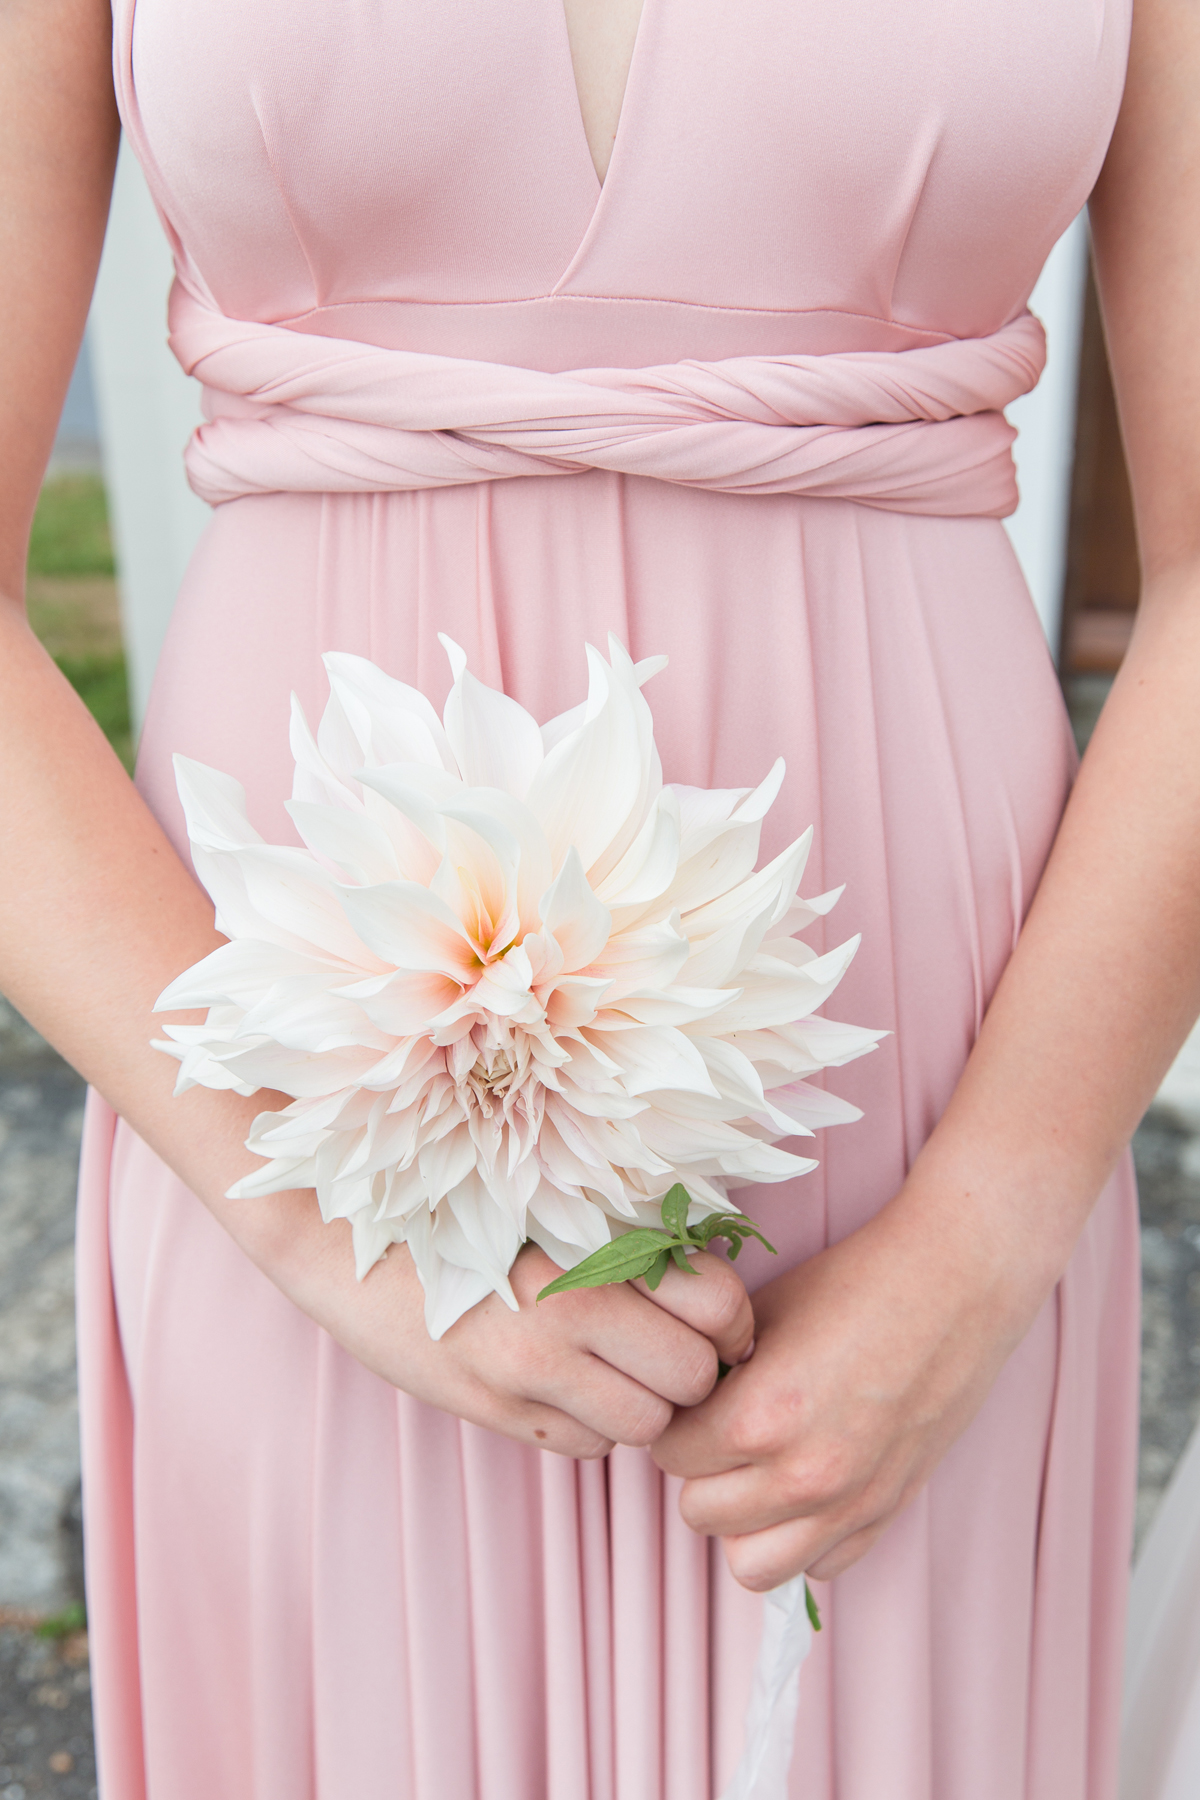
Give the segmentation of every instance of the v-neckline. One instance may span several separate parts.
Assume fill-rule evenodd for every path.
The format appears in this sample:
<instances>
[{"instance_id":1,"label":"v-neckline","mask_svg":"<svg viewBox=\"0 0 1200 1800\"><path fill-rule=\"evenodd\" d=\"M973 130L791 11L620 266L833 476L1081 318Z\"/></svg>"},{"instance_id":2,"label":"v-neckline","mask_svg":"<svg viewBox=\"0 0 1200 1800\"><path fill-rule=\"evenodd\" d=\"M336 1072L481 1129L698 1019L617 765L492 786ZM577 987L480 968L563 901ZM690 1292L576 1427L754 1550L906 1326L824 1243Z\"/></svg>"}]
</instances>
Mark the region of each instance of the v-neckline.
<instances>
[{"instance_id":1,"label":"v-neckline","mask_svg":"<svg viewBox=\"0 0 1200 1800\"><path fill-rule=\"evenodd\" d=\"M628 66L607 167L603 178L597 168L589 142L568 25L564 0L550 0L558 15L574 102L574 116L577 123L577 134L596 185L596 208L610 183L627 115L630 92L633 85L645 28L647 11L654 5L655 0L642 0Z\"/></svg>"}]
</instances>

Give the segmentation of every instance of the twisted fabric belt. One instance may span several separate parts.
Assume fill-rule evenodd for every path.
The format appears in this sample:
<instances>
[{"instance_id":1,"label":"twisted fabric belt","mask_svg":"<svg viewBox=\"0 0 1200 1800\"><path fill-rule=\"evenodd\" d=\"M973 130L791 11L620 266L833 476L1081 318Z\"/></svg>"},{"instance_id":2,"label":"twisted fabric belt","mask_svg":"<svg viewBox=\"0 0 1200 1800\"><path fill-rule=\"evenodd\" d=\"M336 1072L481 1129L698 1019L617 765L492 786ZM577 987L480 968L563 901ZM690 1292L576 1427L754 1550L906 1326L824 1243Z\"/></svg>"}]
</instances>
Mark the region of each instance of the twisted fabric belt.
<instances>
[{"instance_id":1,"label":"twisted fabric belt","mask_svg":"<svg viewBox=\"0 0 1200 1800\"><path fill-rule=\"evenodd\" d=\"M170 306L171 345L183 368L204 383L206 419L185 452L189 483L210 504L263 493L391 491L602 469L716 491L846 498L896 512L1003 517L1016 508L1017 491L1010 449L1015 434L1000 410L1035 385L1045 361L1041 324L1027 312L991 336L905 350L687 361L640 369L602 368L555 373L377 347L224 316L177 281Z\"/></svg>"}]
</instances>

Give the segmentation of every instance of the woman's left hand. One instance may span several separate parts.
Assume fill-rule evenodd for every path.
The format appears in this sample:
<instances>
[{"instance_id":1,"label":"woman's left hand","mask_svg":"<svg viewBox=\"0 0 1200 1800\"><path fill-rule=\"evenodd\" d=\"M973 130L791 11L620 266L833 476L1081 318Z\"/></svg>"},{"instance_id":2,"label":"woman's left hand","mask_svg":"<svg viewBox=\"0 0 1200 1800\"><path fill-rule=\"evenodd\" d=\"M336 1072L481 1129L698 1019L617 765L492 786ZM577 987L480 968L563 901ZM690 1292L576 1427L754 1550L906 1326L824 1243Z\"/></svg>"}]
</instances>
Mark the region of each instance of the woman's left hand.
<instances>
[{"instance_id":1,"label":"woman's left hand","mask_svg":"<svg viewBox=\"0 0 1200 1800\"><path fill-rule=\"evenodd\" d=\"M1026 1279L1005 1279L1003 1255L955 1225L940 1205L925 1205L904 1193L869 1224L842 1242L776 1278L753 1296L757 1336L752 1358L732 1371L699 1406L679 1410L652 1450L663 1471L684 1477L681 1516L695 1531L722 1537L732 1573L743 1586L762 1592L805 1570L821 1580L834 1577L857 1559L928 1478L937 1462L977 1411L1003 1362L1030 1322L1042 1297Z\"/></svg>"},{"instance_id":2,"label":"woman's left hand","mask_svg":"<svg viewBox=\"0 0 1200 1800\"><path fill-rule=\"evenodd\" d=\"M1136 513L1143 588L1132 640L1082 764L1054 849L959 1086L901 1193L868 1226L756 1294L757 1352L696 1408L677 1414L654 1449L662 1468L685 1477L683 1517L698 1530L725 1536L732 1572L748 1587L764 1590L801 1570L831 1577L859 1557L923 1481L981 1404L998 1370L1052 1288L1102 1186L1200 1009L1196 895L1200 888L1200 357L1195 300L1200 282L1200 10L1186 0L1137 0L1121 115L1089 211L1093 250Z\"/></svg>"}]
</instances>

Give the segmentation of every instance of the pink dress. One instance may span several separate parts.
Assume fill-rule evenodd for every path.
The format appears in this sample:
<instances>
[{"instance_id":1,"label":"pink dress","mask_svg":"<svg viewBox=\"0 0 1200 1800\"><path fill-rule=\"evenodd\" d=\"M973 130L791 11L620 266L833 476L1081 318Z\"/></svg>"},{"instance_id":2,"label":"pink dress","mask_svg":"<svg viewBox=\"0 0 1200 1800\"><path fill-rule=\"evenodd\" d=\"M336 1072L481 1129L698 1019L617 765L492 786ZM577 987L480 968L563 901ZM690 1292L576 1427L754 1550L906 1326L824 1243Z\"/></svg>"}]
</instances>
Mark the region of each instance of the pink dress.
<instances>
[{"instance_id":1,"label":"pink dress","mask_svg":"<svg viewBox=\"0 0 1200 1800\"><path fill-rule=\"evenodd\" d=\"M791 1263L853 1230L891 1197L952 1090L1043 865L1074 766L1057 681L999 517L1013 499L1002 405L1037 376L1038 340L1022 309L1049 247L1088 196L1123 85L1129 0L865 0L841 7L770 0L646 0L614 155L601 193L583 135L560 0L343 0L117 0L116 61L121 107L177 250L176 347L209 387L213 422L192 454L193 479L219 504L182 589L142 738L139 786L186 855L169 754L179 750L244 779L259 829L286 840L288 690L319 712L324 648L364 653L441 701L448 681L438 630L542 718L583 696L583 640L671 656L649 693L669 779L719 787L756 783L780 752L789 768L766 852L814 822L813 888L847 882L836 926L865 936L836 1013L895 1035L831 1082L867 1115L823 1143L818 1174L745 1197ZM92 1102L81 1195L80 1271L89 1575L104 1800L711 1800L735 1763L761 1608L677 1517L675 1490L640 1452L582 1465L527 1450L415 1403L366 1372L280 1297L133 1133ZM1124 1170L1104 1195L1063 1282L934 1479L862 1561L821 1595L827 1626L803 1675L794 1800L1111 1800L1133 1473L1138 1277L1132 1184Z\"/></svg>"}]
</instances>

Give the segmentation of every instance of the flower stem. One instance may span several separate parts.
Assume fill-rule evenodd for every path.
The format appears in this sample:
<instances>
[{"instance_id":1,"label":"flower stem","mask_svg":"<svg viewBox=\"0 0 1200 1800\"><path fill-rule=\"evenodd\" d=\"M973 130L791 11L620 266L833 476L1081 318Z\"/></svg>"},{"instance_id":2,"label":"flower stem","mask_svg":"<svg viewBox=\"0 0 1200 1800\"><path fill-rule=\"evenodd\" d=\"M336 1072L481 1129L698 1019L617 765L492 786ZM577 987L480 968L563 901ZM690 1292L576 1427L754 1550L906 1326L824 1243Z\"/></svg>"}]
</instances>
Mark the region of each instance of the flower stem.
<instances>
[{"instance_id":1,"label":"flower stem","mask_svg":"<svg viewBox=\"0 0 1200 1800\"><path fill-rule=\"evenodd\" d=\"M691 1199L684 1186L676 1182L663 1198L659 1209L664 1228L637 1227L623 1233L548 1284L537 1296L538 1302L552 1294L644 1277L652 1290L656 1289L672 1259L685 1273L695 1273L688 1261L689 1253L708 1248L715 1237L727 1239L729 1260L736 1260L744 1241L753 1236L773 1254L777 1253L756 1225L743 1214L732 1212L708 1215L694 1226L687 1225Z\"/></svg>"}]
</instances>

